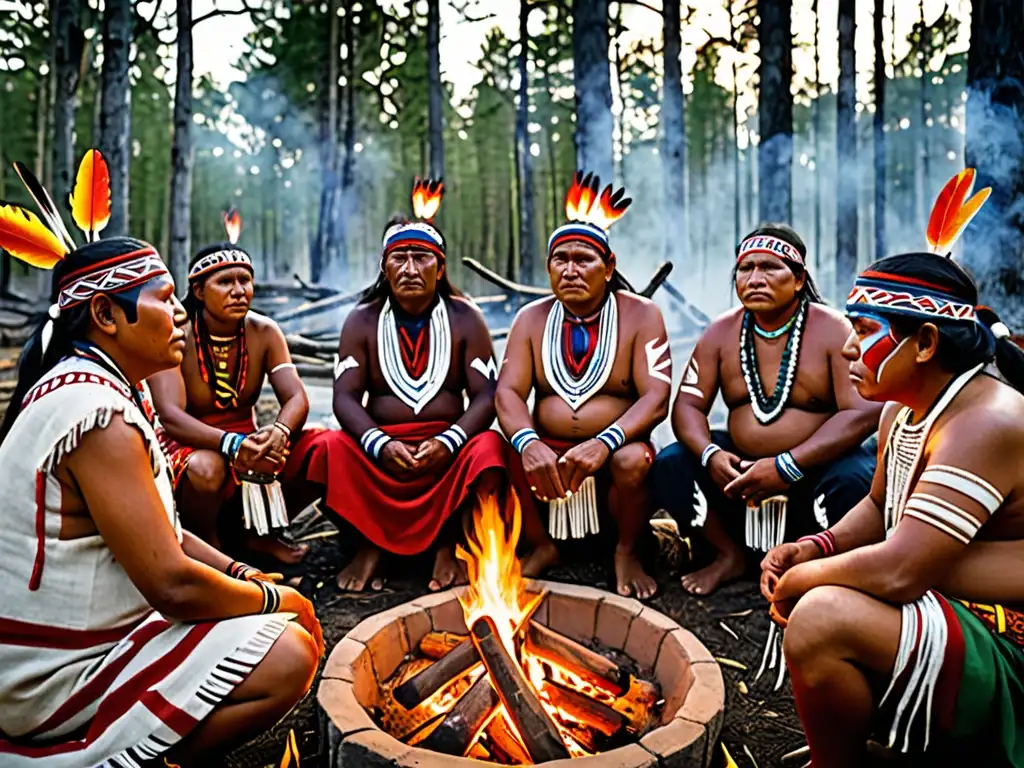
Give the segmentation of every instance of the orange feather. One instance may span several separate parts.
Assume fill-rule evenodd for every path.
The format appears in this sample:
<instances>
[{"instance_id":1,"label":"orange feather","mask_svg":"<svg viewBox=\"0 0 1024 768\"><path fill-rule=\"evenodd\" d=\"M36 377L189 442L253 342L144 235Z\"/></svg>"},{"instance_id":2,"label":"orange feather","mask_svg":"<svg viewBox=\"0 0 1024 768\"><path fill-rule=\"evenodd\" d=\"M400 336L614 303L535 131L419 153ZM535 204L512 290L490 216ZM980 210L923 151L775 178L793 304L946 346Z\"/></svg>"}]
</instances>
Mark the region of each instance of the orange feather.
<instances>
[{"instance_id":1,"label":"orange feather","mask_svg":"<svg viewBox=\"0 0 1024 768\"><path fill-rule=\"evenodd\" d=\"M71 202L72 215L76 224L91 241L98 238L98 234L109 222L111 211L111 196L109 171L105 160L99 151L91 149L85 155L79 167Z\"/></svg>"},{"instance_id":2,"label":"orange feather","mask_svg":"<svg viewBox=\"0 0 1024 768\"><path fill-rule=\"evenodd\" d=\"M239 212L234 207L228 212L221 213L229 242L234 245L238 243L242 228L242 220Z\"/></svg>"},{"instance_id":3,"label":"orange feather","mask_svg":"<svg viewBox=\"0 0 1024 768\"><path fill-rule=\"evenodd\" d=\"M940 193L932 210L927 229L927 241L932 252L937 254L948 253L970 221L976 214L991 192L990 187L980 191L968 201L966 200L972 191L975 179L975 170L968 168L951 178Z\"/></svg>"},{"instance_id":4,"label":"orange feather","mask_svg":"<svg viewBox=\"0 0 1024 768\"><path fill-rule=\"evenodd\" d=\"M444 191L443 181L429 179L424 181L417 178L415 181L412 196L413 213L419 219L429 221L435 217L440 207Z\"/></svg>"},{"instance_id":5,"label":"orange feather","mask_svg":"<svg viewBox=\"0 0 1024 768\"><path fill-rule=\"evenodd\" d=\"M0 246L6 250L13 256L33 266L51 270L68 252L67 248L55 234L45 226L37 216L29 211L20 207L11 205L2 205L0 209Z\"/></svg>"}]
</instances>

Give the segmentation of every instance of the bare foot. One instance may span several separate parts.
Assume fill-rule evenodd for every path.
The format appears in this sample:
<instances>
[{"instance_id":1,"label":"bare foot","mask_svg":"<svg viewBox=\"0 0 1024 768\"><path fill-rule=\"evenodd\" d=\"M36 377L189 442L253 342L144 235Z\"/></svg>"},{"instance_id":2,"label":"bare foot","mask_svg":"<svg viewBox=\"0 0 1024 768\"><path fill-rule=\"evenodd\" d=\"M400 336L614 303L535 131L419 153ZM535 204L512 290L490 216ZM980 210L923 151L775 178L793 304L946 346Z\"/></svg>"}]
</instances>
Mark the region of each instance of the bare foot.
<instances>
[{"instance_id":1,"label":"bare foot","mask_svg":"<svg viewBox=\"0 0 1024 768\"><path fill-rule=\"evenodd\" d=\"M692 594L699 595L709 595L721 585L737 578L743 574L745 565L742 553L737 549L730 552L719 553L714 561L709 565L693 573L684 575L681 580L682 587Z\"/></svg>"},{"instance_id":2,"label":"bare foot","mask_svg":"<svg viewBox=\"0 0 1024 768\"><path fill-rule=\"evenodd\" d=\"M443 546L438 549L435 559L432 578L428 586L431 591L440 591L458 583L466 583L468 579L460 561L455 557L453 548L449 546Z\"/></svg>"},{"instance_id":3,"label":"bare foot","mask_svg":"<svg viewBox=\"0 0 1024 768\"><path fill-rule=\"evenodd\" d=\"M521 571L523 576L529 578L535 578L540 576L549 568L555 565L558 560L558 548L553 542L549 541L538 546L529 554L521 560Z\"/></svg>"},{"instance_id":4,"label":"bare foot","mask_svg":"<svg viewBox=\"0 0 1024 768\"><path fill-rule=\"evenodd\" d=\"M364 590L367 582L374 574L379 562L381 554L380 549L371 545L367 545L359 549L353 560L337 575L337 585L340 590L358 592ZM374 578L373 589L379 591L383 586L383 580Z\"/></svg>"},{"instance_id":5,"label":"bare foot","mask_svg":"<svg viewBox=\"0 0 1024 768\"><path fill-rule=\"evenodd\" d=\"M639 599L645 599L654 595L657 590L657 582L644 571L635 553L631 552L626 553L616 552L614 558L618 594L625 596L634 596Z\"/></svg>"},{"instance_id":6,"label":"bare foot","mask_svg":"<svg viewBox=\"0 0 1024 768\"><path fill-rule=\"evenodd\" d=\"M253 534L247 537L246 546L249 550L270 556L287 565L293 565L302 562L309 550L309 544L290 545L273 536L258 536Z\"/></svg>"}]
</instances>

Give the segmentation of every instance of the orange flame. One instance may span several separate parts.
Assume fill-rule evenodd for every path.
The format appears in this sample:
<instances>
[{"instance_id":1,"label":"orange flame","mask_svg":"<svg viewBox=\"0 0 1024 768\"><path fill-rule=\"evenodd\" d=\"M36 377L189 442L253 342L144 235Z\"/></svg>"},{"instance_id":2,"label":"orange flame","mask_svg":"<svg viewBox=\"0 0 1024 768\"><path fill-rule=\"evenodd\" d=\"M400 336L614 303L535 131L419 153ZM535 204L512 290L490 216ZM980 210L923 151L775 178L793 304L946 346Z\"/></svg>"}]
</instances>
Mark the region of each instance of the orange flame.
<instances>
[{"instance_id":1,"label":"orange flame","mask_svg":"<svg viewBox=\"0 0 1024 768\"><path fill-rule=\"evenodd\" d=\"M111 196L109 171L106 161L98 150L90 149L83 158L78 170L75 186L70 199L73 219L87 237L90 242L98 239L98 235L108 224L111 213Z\"/></svg>"},{"instance_id":2,"label":"orange flame","mask_svg":"<svg viewBox=\"0 0 1024 768\"><path fill-rule=\"evenodd\" d=\"M419 219L429 221L435 217L440 207L444 191L444 185L442 180L423 180L416 178L413 189L412 197L413 214Z\"/></svg>"},{"instance_id":3,"label":"orange flame","mask_svg":"<svg viewBox=\"0 0 1024 768\"><path fill-rule=\"evenodd\" d=\"M13 256L33 266L51 270L68 252L66 247L61 241L36 215L21 207L3 204L0 208L0 246L6 250Z\"/></svg>"},{"instance_id":4,"label":"orange flame","mask_svg":"<svg viewBox=\"0 0 1024 768\"><path fill-rule=\"evenodd\" d=\"M222 213L222 217L229 242L234 245L239 241L242 228L242 220L239 211L232 207L230 211Z\"/></svg>"},{"instance_id":5,"label":"orange flame","mask_svg":"<svg viewBox=\"0 0 1024 768\"><path fill-rule=\"evenodd\" d=\"M933 207L927 227L927 240L932 252L937 254L948 253L968 224L978 212L991 193L991 188L984 188L968 201L967 197L971 194L975 179L975 169L968 168L951 178L940 193Z\"/></svg>"},{"instance_id":6,"label":"orange flame","mask_svg":"<svg viewBox=\"0 0 1024 768\"><path fill-rule=\"evenodd\" d=\"M300 768L301 764L301 760L294 731L290 729L286 743L284 754L280 763L279 768Z\"/></svg>"}]
</instances>

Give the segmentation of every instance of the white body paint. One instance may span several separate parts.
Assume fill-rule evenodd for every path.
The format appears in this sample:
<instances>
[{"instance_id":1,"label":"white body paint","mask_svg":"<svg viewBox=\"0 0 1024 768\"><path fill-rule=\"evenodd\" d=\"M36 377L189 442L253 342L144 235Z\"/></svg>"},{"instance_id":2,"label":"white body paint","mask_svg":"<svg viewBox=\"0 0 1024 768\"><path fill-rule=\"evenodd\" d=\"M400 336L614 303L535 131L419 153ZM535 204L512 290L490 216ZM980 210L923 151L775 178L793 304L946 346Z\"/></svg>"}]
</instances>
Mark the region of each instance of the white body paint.
<instances>
[{"instance_id":1,"label":"white body paint","mask_svg":"<svg viewBox=\"0 0 1024 768\"><path fill-rule=\"evenodd\" d=\"M479 372L485 378L489 380L496 380L498 373L496 364L493 357L490 357L485 364L482 358L476 358L470 363L470 368Z\"/></svg>"},{"instance_id":2,"label":"white body paint","mask_svg":"<svg viewBox=\"0 0 1024 768\"><path fill-rule=\"evenodd\" d=\"M358 363L353 356L350 355L343 360L339 360L338 355L335 355L334 375L335 381L348 370L360 367Z\"/></svg>"},{"instance_id":3,"label":"white body paint","mask_svg":"<svg viewBox=\"0 0 1024 768\"><path fill-rule=\"evenodd\" d=\"M691 357L687 365L679 392L692 395L704 399L704 394L697 386L699 375L699 365L695 359Z\"/></svg>"},{"instance_id":4,"label":"white body paint","mask_svg":"<svg viewBox=\"0 0 1024 768\"><path fill-rule=\"evenodd\" d=\"M829 526L826 511L825 499L826 500L825 494L822 494L815 499L813 510L816 521L823 530L827 530Z\"/></svg>"},{"instance_id":5,"label":"white body paint","mask_svg":"<svg viewBox=\"0 0 1024 768\"><path fill-rule=\"evenodd\" d=\"M671 377L664 372L671 368L671 356L667 354L669 347L669 343L668 339L661 345L657 345L658 339L657 337L648 342L645 346L645 352L647 361L648 371L652 377L671 385Z\"/></svg>"}]
</instances>

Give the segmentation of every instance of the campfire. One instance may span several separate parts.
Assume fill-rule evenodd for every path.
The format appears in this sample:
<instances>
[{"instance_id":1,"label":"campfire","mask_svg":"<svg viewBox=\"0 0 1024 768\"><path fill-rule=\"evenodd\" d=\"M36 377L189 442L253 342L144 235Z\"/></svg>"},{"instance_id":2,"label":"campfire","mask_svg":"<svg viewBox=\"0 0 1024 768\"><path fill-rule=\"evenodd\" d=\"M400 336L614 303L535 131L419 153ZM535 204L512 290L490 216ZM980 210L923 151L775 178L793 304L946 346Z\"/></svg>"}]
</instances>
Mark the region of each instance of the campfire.
<instances>
[{"instance_id":1,"label":"campfire","mask_svg":"<svg viewBox=\"0 0 1024 768\"><path fill-rule=\"evenodd\" d=\"M507 765L526 765L556 759L594 755L637 740L659 721L661 707L659 686L637 676L637 668L626 656L600 653L533 620L534 614L547 595L528 592L515 552L520 530L519 505L513 494L506 506L505 516L495 495L481 495L467 536L467 549L458 548L457 555L467 568L470 586L459 597L469 634L427 631L415 650L383 685L377 711L383 729L406 744L455 756L465 756Z\"/></svg>"}]
</instances>

